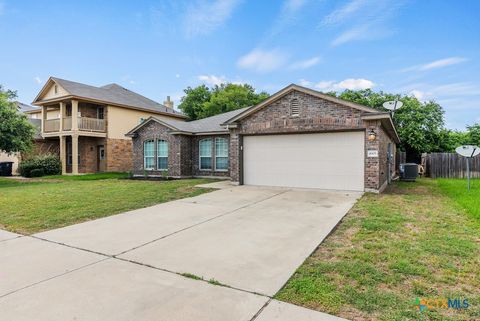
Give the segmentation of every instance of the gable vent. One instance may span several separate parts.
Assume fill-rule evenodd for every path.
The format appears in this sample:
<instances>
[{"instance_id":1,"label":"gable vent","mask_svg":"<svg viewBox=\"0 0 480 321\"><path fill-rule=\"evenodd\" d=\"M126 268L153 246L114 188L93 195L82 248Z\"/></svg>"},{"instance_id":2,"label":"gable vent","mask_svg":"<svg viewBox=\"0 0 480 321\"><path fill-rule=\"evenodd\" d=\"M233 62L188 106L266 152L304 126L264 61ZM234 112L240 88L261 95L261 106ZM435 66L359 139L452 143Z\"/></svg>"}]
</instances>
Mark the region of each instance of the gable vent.
<instances>
[{"instance_id":1,"label":"gable vent","mask_svg":"<svg viewBox=\"0 0 480 321\"><path fill-rule=\"evenodd\" d=\"M298 99L294 98L296 99L292 99L290 103L290 110L291 116L299 116L300 110L300 104L298 100Z\"/></svg>"}]
</instances>

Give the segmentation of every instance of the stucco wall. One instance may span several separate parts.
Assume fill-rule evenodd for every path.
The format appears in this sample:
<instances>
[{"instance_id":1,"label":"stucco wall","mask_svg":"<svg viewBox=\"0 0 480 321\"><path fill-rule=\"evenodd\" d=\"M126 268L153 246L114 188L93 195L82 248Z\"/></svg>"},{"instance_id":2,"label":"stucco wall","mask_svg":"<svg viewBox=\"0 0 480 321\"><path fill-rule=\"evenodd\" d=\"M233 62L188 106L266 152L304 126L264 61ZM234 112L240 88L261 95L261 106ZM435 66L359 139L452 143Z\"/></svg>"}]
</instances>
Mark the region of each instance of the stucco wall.
<instances>
[{"instance_id":1,"label":"stucco wall","mask_svg":"<svg viewBox=\"0 0 480 321\"><path fill-rule=\"evenodd\" d=\"M60 97L69 95L69 94L64 88L59 85L55 85L57 86L57 92L55 95L55 86L53 83L48 89L43 96L40 97L41 100L46 100Z\"/></svg>"},{"instance_id":2,"label":"stucco wall","mask_svg":"<svg viewBox=\"0 0 480 321\"><path fill-rule=\"evenodd\" d=\"M108 106L108 125L107 134L109 138L116 139L126 139L125 134L129 132L133 128L139 124L141 118L145 119L151 117L149 116L154 116L159 119L174 119L179 120L179 118L165 116L147 112L136 110L113 106Z\"/></svg>"}]
</instances>

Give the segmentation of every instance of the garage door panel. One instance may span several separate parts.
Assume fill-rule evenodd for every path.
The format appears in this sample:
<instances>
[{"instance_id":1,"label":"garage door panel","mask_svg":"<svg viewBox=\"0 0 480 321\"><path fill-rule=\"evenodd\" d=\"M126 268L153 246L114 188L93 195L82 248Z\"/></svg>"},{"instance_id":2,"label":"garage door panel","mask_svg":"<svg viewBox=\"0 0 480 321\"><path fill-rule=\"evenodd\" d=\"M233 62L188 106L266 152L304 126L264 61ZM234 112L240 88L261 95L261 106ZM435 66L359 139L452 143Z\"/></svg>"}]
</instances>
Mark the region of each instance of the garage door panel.
<instances>
[{"instance_id":1,"label":"garage door panel","mask_svg":"<svg viewBox=\"0 0 480 321\"><path fill-rule=\"evenodd\" d=\"M249 136L244 137L243 151L244 155L244 184L256 185L297 187L364 191L364 132L343 132L341 133L304 134Z\"/></svg>"}]
</instances>

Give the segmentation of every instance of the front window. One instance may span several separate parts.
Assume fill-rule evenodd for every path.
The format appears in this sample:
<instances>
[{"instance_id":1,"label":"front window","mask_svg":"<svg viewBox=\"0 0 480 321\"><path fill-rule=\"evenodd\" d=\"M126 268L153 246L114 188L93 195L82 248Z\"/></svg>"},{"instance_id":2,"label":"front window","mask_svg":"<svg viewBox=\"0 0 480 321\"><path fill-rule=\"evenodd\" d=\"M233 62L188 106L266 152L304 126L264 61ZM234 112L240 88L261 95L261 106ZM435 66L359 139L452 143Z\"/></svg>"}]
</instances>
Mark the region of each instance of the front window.
<instances>
[{"instance_id":1,"label":"front window","mask_svg":"<svg viewBox=\"0 0 480 321\"><path fill-rule=\"evenodd\" d=\"M157 166L158 170L167 170L168 168L168 142L164 140L158 140L157 143Z\"/></svg>"},{"instance_id":2,"label":"front window","mask_svg":"<svg viewBox=\"0 0 480 321\"><path fill-rule=\"evenodd\" d=\"M216 138L215 143L215 169L218 171L224 171L228 170L228 139L226 138Z\"/></svg>"},{"instance_id":3,"label":"front window","mask_svg":"<svg viewBox=\"0 0 480 321\"><path fill-rule=\"evenodd\" d=\"M144 142L144 169L146 170L150 170L154 169L155 163L155 147L154 142L153 140L149 140Z\"/></svg>"},{"instance_id":4,"label":"front window","mask_svg":"<svg viewBox=\"0 0 480 321\"><path fill-rule=\"evenodd\" d=\"M200 170L211 170L212 168L212 139L204 139L199 141L199 156Z\"/></svg>"}]
</instances>

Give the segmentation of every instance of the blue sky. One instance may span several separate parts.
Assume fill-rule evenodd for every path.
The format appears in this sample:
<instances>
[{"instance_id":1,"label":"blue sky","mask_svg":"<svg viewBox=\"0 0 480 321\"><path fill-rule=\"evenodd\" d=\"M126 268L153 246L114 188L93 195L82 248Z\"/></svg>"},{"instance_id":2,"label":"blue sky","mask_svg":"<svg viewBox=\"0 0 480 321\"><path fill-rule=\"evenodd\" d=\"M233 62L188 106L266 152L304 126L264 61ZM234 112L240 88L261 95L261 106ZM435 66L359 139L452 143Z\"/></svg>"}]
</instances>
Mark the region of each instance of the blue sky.
<instances>
[{"instance_id":1,"label":"blue sky","mask_svg":"<svg viewBox=\"0 0 480 321\"><path fill-rule=\"evenodd\" d=\"M480 1L390 0L311 0L243 1L239 0L169 1L44 1L0 0L0 32L2 43L0 54L0 83L8 88L17 90L20 101L30 103L50 75L94 85L102 85L115 82L155 100L163 101L168 94L178 101L184 88L204 83L210 85L224 81L249 83L258 89L272 93L293 82L323 91L367 88L414 95L423 100L435 99L446 109L446 127L460 129L480 120L480 18Z\"/></svg>"}]
</instances>

